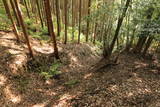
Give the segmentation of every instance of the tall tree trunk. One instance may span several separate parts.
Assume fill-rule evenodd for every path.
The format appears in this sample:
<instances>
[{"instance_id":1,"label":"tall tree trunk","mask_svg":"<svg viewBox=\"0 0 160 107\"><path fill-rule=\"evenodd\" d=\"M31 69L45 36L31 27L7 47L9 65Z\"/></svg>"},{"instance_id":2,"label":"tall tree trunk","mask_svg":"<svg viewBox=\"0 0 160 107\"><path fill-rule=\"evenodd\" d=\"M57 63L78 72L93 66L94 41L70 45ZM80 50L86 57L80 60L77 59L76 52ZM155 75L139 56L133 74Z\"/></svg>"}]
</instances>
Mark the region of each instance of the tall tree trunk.
<instances>
[{"instance_id":1,"label":"tall tree trunk","mask_svg":"<svg viewBox=\"0 0 160 107\"><path fill-rule=\"evenodd\" d=\"M6 12L6 13L8 16L8 17L11 21L13 28L14 33L18 43L19 41L20 43L19 35L18 37L19 34L15 23L12 17L9 7L7 0L3 0L4 5Z\"/></svg>"},{"instance_id":2,"label":"tall tree trunk","mask_svg":"<svg viewBox=\"0 0 160 107\"><path fill-rule=\"evenodd\" d=\"M28 18L30 18L30 15L27 3L26 4L26 0L24 0L24 4L26 9Z\"/></svg>"},{"instance_id":3,"label":"tall tree trunk","mask_svg":"<svg viewBox=\"0 0 160 107\"><path fill-rule=\"evenodd\" d=\"M87 31L86 38L86 42L88 42L89 31L90 21L88 18L87 23ZM90 10L91 4L91 0L88 0L88 16L90 16Z\"/></svg>"},{"instance_id":4,"label":"tall tree trunk","mask_svg":"<svg viewBox=\"0 0 160 107\"><path fill-rule=\"evenodd\" d=\"M18 16L16 11L15 6L12 0L10 0L10 3L13 10L13 12L17 22L17 26L20 27L19 17Z\"/></svg>"},{"instance_id":5,"label":"tall tree trunk","mask_svg":"<svg viewBox=\"0 0 160 107\"><path fill-rule=\"evenodd\" d=\"M74 16L75 18L74 13L74 8L75 10L74 5L75 1L74 3L75 0L72 0L72 42L74 39L74 28L75 24L75 20Z\"/></svg>"},{"instance_id":6,"label":"tall tree trunk","mask_svg":"<svg viewBox=\"0 0 160 107\"><path fill-rule=\"evenodd\" d=\"M143 51L143 56L145 56L147 52L151 45L154 38L152 35L151 37L149 37L146 43L146 45Z\"/></svg>"},{"instance_id":7,"label":"tall tree trunk","mask_svg":"<svg viewBox=\"0 0 160 107\"><path fill-rule=\"evenodd\" d=\"M51 9L49 0L44 0L45 9L47 21L48 26L48 30L51 38L52 38L54 49L54 51L56 59L59 59L58 50L56 39L56 37L54 31L53 21L52 20Z\"/></svg>"},{"instance_id":8,"label":"tall tree trunk","mask_svg":"<svg viewBox=\"0 0 160 107\"><path fill-rule=\"evenodd\" d=\"M141 36L140 38L139 36L139 39L135 49L134 50L135 53L140 53L147 39L147 37L145 37Z\"/></svg>"},{"instance_id":9,"label":"tall tree trunk","mask_svg":"<svg viewBox=\"0 0 160 107\"><path fill-rule=\"evenodd\" d=\"M132 0L127 0L125 6L124 10L123 8L122 16L119 17L117 26L114 37L109 49L108 53L109 54L104 56L107 56L109 59L111 55L114 47L115 45L115 43L118 37L121 26L122 26L123 20L126 14L128 8L131 1Z\"/></svg>"},{"instance_id":10,"label":"tall tree trunk","mask_svg":"<svg viewBox=\"0 0 160 107\"><path fill-rule=\"evenodd\" d=\"M141 32L142 35L140 35L139 39L136 46L134 50L135 53L140 53L143 48L144 44L145 44L150 32L151 31L144 31L146 32L142 31ZM152 19L153 11L154 13L154 9L155 8L151 7L147 10L146 14L147 12L147 20L151 20ZM144 29L148 28L148 23L149 25L148 21L146 24L145 22Z\"/></svg>"},{"instance_id":11,"label":"tall tree trunk","mask_svg":"<svg viewBox=\"0 0 160 107\"><path fill-rule=\"evenodd\" d=\"M129 48L130 40L130 32L129 34L130 30L130 25L129 27L130 23L130 14L129 12L127 19L126 18L127 26L127 35L126 33L127 38L126 42L126 46L125 50L128 52L129 52Z\"/></svg>"},{"instance_id":12,"label":"tall tree trunk","mask_svg":"<svg viewBox=\"0 0 160 107\"><path fill-rule=\"evenodd\" d=\"M59 1L60 0L55 0L56 7L56 11L57 23L57 36L60 36L61 28L60 15L60 9L59 11L60 7L59 4L60 6Z\"/></svg>"},{"instance_id":13,"label":"tall tree trunk","mask_svg":"<svg viewBox=\"0 0 160 107\"><path fill-rule=\"evenodd\" d=\"M79 27L78 40L78 45L80 43L80 39L81 31L81 11L82 7L81 9L82 5L82 0L79 0Z\"/></svg>"},{"instance_id":14,"label":"tall tree trunk","mask_svg":"<svg viewBox=\"0 0 160 107\"><path fill-rule=\"evenodd\" d=\"M43 21L40 9L39 1L37 0L36 1L38 11L39 17L41 24L42 29L44 26L43 25Z\"/></svg>"},{"instance_id":15,"label":"tall tree trunk","mask_svg":"<svg viewBox=\"0 0 160 107\"><path fill-rule=\"evenodd\" d=\"M64 5L65 14L64 12L65 16L65 37L64 40L65 38L64 43L65 45L67 42L67 38L68 40L67 35L67 33L68 29L67 31L68 27L68 0L65 0Z\"/></svg>"},{"instance_id":16,"label":"tall tree trunk","mask_svg":"<svg viewBox=\"0 0 160 107\"><path fill-rule=\"evenodd\" d=\"M55 0L51 0L51 9L54 16L56 12L55 9L56 11L55 6Z\"/></svg>"},{"instance_id":17,"label":"tall tree trunk","mask_svg":"<svg viewBox=\"0 0 160 107\"><path fill-rule=\"evenodd\" d=\"M14 0L15 2L15 6L19 17L21 26L24 34L24 36L26 40L27 45L30 53L30 56L33 57L33 52L30 44L28 35L24 22L20 9L18 2L18 0Z\"/></svg>"},{"instance_id":18,"label":"tall tree trunk","mask_svg":"<svg viewBox=\"0 0 160 107\"><path fill-rule=\"evenodd\" d=\"M99 24L95 23L94 33L93 40L93 44L95 44L97 33L97 29L98 25Z\"/></svg>"}]
</instances>

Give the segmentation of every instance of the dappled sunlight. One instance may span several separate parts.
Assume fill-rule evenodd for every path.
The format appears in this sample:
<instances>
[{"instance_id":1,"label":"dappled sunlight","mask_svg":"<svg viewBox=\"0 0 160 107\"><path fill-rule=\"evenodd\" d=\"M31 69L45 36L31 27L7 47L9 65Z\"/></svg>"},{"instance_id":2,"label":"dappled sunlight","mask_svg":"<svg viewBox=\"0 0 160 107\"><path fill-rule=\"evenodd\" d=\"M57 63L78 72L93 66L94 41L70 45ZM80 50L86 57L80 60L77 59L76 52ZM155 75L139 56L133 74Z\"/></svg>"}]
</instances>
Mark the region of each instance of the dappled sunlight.
<instances>
[{"instance_id":1,"label":"dappled sunlight","mask_svg":"<svg viewBox=\"0 0 160 107\"><path fill-rule=\"evenodd\" d=\"M77 65L78 61L77 57L76 57L72 54L74 53L69 53L68 55L70 58L72 64L76 63Z\"/></svg>"},{"instance_id":2,"label":"dappled sunlight","mask_svg":"<svg viewBox=\"0 0 160 107\"><path fill-rule=\"evenodd\" d=\"M10 49L8 50L11 54L16 55L21 53L21 52L14 49Z\"/></svg>"},{"instance_id":3,"label":"dappled sunlight","mask_svg":"<svg viewBox=\"0 0 160 107\"><path fill-rule=\"evenodd\" d=\"M26 61L26 57L25 57L21 55L16 56L18 57L18 61L17 59L14 60L16 61L14 61L16 65L20 66L21 65Z\"/></svg>"},{"instance_id":4,"label":"dappled sunlight","mask_svg":"<svg viewBox=\"0 0 160 107\"><path fill-rule=\"evenodd\" d=\"M72 67L78 67L76 66L80 67L83 67L83 65L81 64L79 59L74 55L72 54L74 53L69 53L69 55L68 55L70 59L71 64L70 62L69 66Z\"/></svg>"},{"instance_id":5,"label":"dappled sunlight","mask_svg":"<svg viewBox=\"0 0 160 107\"><path fill-rule=\"evenodd\" d=\"M52 91L51 89L47 90L39 89L37 89L38 92L45 93L45 94L50 96L54 96L58 93Z\"/></svg>"},{"instance_id":6,"label":"dappled sunlight","mask_svg":"<svg viewBox=\"0 0 160 107\"><path fill-rule=\"evenodd\" d=\"M5 84L7 80L7 78L3 75L0 74L0 86L6 85Z\"/></svg>"},{"instance_id":7,"label":"dappled sunlight","mask_svg":"<svg viewBox=\"0 0 160 107\"><path fill-rule=\"evenodd\" d=\"M45 102L33 105L30 107L47 107L45 106L49 103L47 101Z\"/></svg>"},{"instance_id":8,"label":"dappled sunlight","mask_svg":"<svg viewBox=\"0 0 160 107\"><path fill-rule=\"evenodd\" d=\"M41 47L33 46L33 49L37 52L45 54L50 54L54 52L54 51L53 47Z\"/></svg>"},{"instance_id":9,"label":"dappled sunlight","mask_svg":"<svg viewBox=\"0 0 160 107\"><path fill-rule=\"evenodd\" d=\"M136 69L146 67L149 65L147 63L139 62L134 62L135 65L136 63L135 67Z\"/></svg>"},{"instance_id":10,"label":"dappled sunlight","mask_svg":"<svg viewBox=\"0 0 160 107\"><path fill-rule=\"evenodd\" d=\"M10 72L6 72L5 76L4 76L0 74L0 85L3 88L1 93L3 92L2 96L4 96L4 101L8 102L14 106L19 104L23 106L36 107L67 107L76 104L83 107L83 104L99 104L103 103L106 104L106 101L117 104L118 106L118 102L127 104L133 101L137 103L136 101L141 101L145 100L145 96L149 96L154 93L153 88L149 86L152 85L157 88L155 92L159 93L158 85L150 83L149 81L155 79L149 76L143 78L147 73L137 71L142 71L149 72L144 68L148 66L148 62L125 54L121 55L120 63L116 66L109 68L103 68L104 72L95 72L90 68L97 68L93 65L97 63L100 59L99 53L96 47L88 44L79 44L81 45L73 44L69 44L65 45L58 42L59 52L60 58L62 62L58 70L62 71L58 79L46 79L39 73L45 70L50 71L44 67L49 67L54 64L55 60L53 56L51 55L54 51L53 44L49 43L43 43L41 44L37 41L31 39L31 43L34 54L35 61L26 56L28 55L27 45L19 45L8 41L8 47L2 46L2 50L6 49L7 50L4 55L8 54L11 56L8 62L7 66ZM11 74L23 74L25 78L17 76ZM25 65L28 64L26 69L21 69L22 65ZM150 72L157 72L153 68ZM11 79L11 85L7 84ZM29 67L32 67L32 69L28 70ZM6 76L6 75L10 74L7 78ZM39 68L34 70L33 68ZM20 92L22 94L16 94ZM25 70L26 72L21 72ZM140 98L138 100L135 98Z\"/></svg>"},{"instance_id":11,"label":"dappled sunlight","mask_svg":"<svg viewBox=\"0 0 160 107\"><path fill-rule=\"evenodd\" d=\"M52 80L47 80L46 79L45 84L50 85L54 84L54 81Z\"/></svg>"},{"instance_id":12,"label":"dappled sunlight","mask_svg":"<svg viewBox=\"0 0 160 107\"><path fill-rule=\"evenodd\" d=\"M137 77L136 80L137 82L142 83L143 82L142 79Z\"/></svg>"},{"instance_id":13,"label":"dappled sunlight","mask_svg":"<svg viewBox=\"0 0 160 107\"><path fill-rule=\"evenodd\" d=\"M160 71L154 69L152 70L148 71L154 73L155 73L155 74L159 72L160 72Z\"/></svg>"},{"instance_id":14,"label":"dappled sunlight","mask_svg":"<svg viewBox=\"0 0 160 107\"><path fill-rule=\"evenodd\" d=\"M118 91L118 89L119 89L117 85L111 85L108 89L114 92L114 91Z\"/></svg>"},{"instance_id":15,"label":"dappled sunlight","mask_svg":"<svg viewBox=\"0 0 160 107\"><path fill-rule=\"evenodd\" d=\"M62 95L58 101L58 105L57 103L56 106L53 107L64 107L68 105L67 100L73 99L75 96L74 95L64 94L63 97Z\"/></svg>"},{"instance_id":16,"label":"dappled sunlight","mask_svg":"<svg viewBox=\"0 0 160 107\"><path fill-rule=\"evenodd\" d=\"M90 74L85 74L84 79L86 79L90 78L93 74L94 73L88 73Z\"/></svg>"},{"instance_id":17,"label":"dappled sunlight","mask_svg":"<svg viewBox=\"0 0 160 107\"><path fill-rule=\"evenodd\" d=\"M53 90L48 90L44 93L46 93L46 95L53 96L57 95L57 93L52 91Z\"/></svg>"},{"instance_id":18,"label":"dappled sunlight","mask_svg":"<svg viewBox=\"0 0 160 107\"><path fill-rule=\"evenodd\" d=\"M7 99L13 103L18 104L16 103L20 103L21 99L21 96L19 95L12 94L14 93L11 91L11 87L9 85L4 88L4 93Z\"/></svg>"},{"instance_id":19,"label":"dappled sunlight","mask_svg":"<svg viewBox=\"0 0 160 107\"><path fill-rule=\"evenodd\" d=\"M8 46L10 45L5 42L7 41L1 41L0 45L1 44L3 46L9 47Z\"/></svg>"},{"instance_id":20,"label":"dappled sunlight","mask_svg":"<svg viewBox=\"0 0 160 107\"><path fill-rule=\"evenodd\" d=\"M135 95L134 94L133 92L129 92L127 95L127 97L131 97Z\"/></svg>"},{"instance_id":21,"label":"dappled sunlight","mask_svg":"<svg viewBox=\"0 0 160 107\"><path fill-rule=\"evenodd\" d=\"M138 89L137 93L138 92L139 93L143 93L143 94L147 93L151 93L152 91L148 88L144 88L142 89L143 88Z\"/></svg>"}]
</instances>

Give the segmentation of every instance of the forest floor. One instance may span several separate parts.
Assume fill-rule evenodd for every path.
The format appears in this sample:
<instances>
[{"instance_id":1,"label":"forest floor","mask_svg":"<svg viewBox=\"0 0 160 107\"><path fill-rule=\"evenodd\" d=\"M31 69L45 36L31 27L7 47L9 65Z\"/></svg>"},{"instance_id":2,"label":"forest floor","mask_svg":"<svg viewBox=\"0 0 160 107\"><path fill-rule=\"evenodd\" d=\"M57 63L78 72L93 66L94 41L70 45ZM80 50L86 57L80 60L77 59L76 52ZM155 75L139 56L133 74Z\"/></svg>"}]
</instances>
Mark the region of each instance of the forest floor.
<instances>
[{"instance_id":1,"label":"forest floor","mask_svg":"<svg viewBox=\"0 0 160 107\"><path fill-rule=\"evenodd\" d=\"M93 70L94 65L99 63L101 56L99 55L98 48L90 44L69 44L65 45L58 43L59 50L62 63L59 69L62 73L59 79L49 79L47 80L42 77L39 72L35 72L28 71L28 65L34 71L34 68L39 67L38 63L49 64L56 62L52 55L53 51L52 44L48 43L41 43L35 39L31 38L31 43L33 48L36 61L36 63L28 57L26 45L23 43L17 44L15 39L13 33L0 32L0 107L160 107L160 64L159 62L160 56L157 55L150 59L145 59L133 54L129 53L123 53L119 56L118 65L109 67L96 71Z\"/></svg>"}]
</instances>

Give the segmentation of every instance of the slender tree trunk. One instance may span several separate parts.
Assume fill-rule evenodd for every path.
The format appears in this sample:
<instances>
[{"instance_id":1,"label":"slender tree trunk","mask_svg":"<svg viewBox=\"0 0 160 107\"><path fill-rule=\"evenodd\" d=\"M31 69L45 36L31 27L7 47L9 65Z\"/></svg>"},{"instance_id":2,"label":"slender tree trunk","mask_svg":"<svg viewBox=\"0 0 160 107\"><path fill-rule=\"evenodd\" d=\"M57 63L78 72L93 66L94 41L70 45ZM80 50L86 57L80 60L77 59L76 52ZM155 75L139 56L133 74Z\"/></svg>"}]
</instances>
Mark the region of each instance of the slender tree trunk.
<instances>
[{"instance_id":1,"label":"slender tree trunk","mask_svg":"<svg viewBox=\"0 0 160 107\"><path fill-rule=\"evenodd\" d=\"M74 39L74 28L75 24L74 13L74 5L75 1L74 3L75 0L72 0L72 42Z\"/></svg>"},{"instance_id":2,"label":"slender tree trunk","mask_svg":"<svg viewBox=\"0 0 160 107\"><path fill-rule=\"evenodd\" d=\"M26 0L24 0L24 3L27 13L29 19L30 17L28 6L26 2Z\"/></svg>"},{"instance_id":3,"label":"slender tree trunk","mask_svg":"<svg viewBox=\"0 0 160 107\"><path fill-rule=\"evenodd\" d=\"M109 59L111 55L114 47L119 34L120 29L122 25L124 17L125 17L127 10L131 1L132 0L127 0L126 3L125 8L123 10L122 16L119 17L117 26L113 40L110 46L110 48L108 54L109 55L106 55Z\"/></svg>"},{"instance_id":4,"label":"slender tree trunk","mask_svg":"<svg viewBox=\"0 0 160 107\"><path fill-rule=\"evenodd\" d=\"M17 26L20 27L19 17L18 16L16 11L15 6L12 0L10 0L11 6L13 10L13 12L17 22Z\"/></svg>"},{"instance_id":5,"label":"slender tree trunk","mask_svg":"<svg viewBox=\"0 0 160 107\"><path fill-rule=\"evenodd\" d=\"M52 9L51 7L53 15L55 15L56 12L55 9L56 11L55 6L55 0L51 0L51 5Z\"/></svg>"},{"instance_id":6,"label":"slender tree trunk","mask_svg":"<svg viewBox=\"0 0 160 107\"><path fill-rule=\"evenodd\" d=\"M127 21L127 36L126 34L127 38L126 45L126 49L124 49L128 52L129 52L129 48L130 40L130 32L129 34L130 30L130 25L129 27L130 23L129 24L130 20L130 14L129 14L126 21Z\"/></svg>"},{"instance_id":7,"label":"slender tree trunk","mask_svg":"<svg viewBox=\"0 0 160 107\"><path fill-rule=\"evenodd\" d=\"M86 42L88 42L89 31L90 21L88 18L87 23L87 31L86 38ZM88 16L90 16L90 10L91 4L91 0L88 0Z\"/></svg>"},{"instance_id":8,"label":"slender tree trunk","mask_svg":"<svg viewBox=\"0 0 160 107\"><path fill-rule=\"evenodd\" d=\"M135 49L134 50L135 53L140 53L147 39L147 37L145 37L141 36L140 38L139 36L139 39Z\"/></svg>"},{"instance_id":9,"label":"slender tree trunk","mask_svg":"<svg viewBox=\"0 0 160 107\"><path fill-rule=\"evenodd\" d=\"M56 59L59 59L58 50L56 39L56 37L54 31L53 21L52 20L51 9L49 0L44 0L45 10L47 19L48 29L51 39L52 38L54 49L54 51Z\"/></svg>"},{"instance_id":10,"label":"slender tree trunk","mask_svg":"<svg viewBox=\"0 0 160 107\"><path fill-rule=\"evenodd\" d=\"M15 2L15 6L19 17L21 26L24 34L24 36L26 40L27 45L30 53L30 56L33 57L33 52L30 44L28 35L24 22L21 12L19 7L18 0L14 0Z\"/></svg>"},{"instance_id":11,"label":"slender tree trunk","mask_svg":"<svg viewBox=\"0 0 160 107\"><path fill-rule=\"evenodd\" d=\"M149 37L146 43L146 45L143 51L143 56L145 56L147 52L151 45L154 38L155 37L150 36L152 37Z\"/></svg>"},{"instance_id":12,"label":"slender tree trunk","mask_svg":"<svg viewBox=\"0 0 160 107\"><path fill-rule=\"evenodd\" d=\"M150 32L151 31L144 31L146 32L142 31L141 32L142 35L140 35L138 42L134 50L135 53L140 53L143 48L144 44L145 44ZM146 11L147 15L147 19L150 20L152 19L153 11L154 13L154 9L155 8L151 7ZM149 27L148 26L149 23L147 22L146 24L145 22L144 29Z\"/></svg>"},{"instance_id":13,"label":"slender tree trunk","mask_svg":"<svg viewBox=\"0 0 160 107\"><path fill-rule=\"evenodd\" d=\"M78 45L80 42L81 30L81 11L82 7L81 9L82 5L82 0L79 0L79 27L78 40Z\"/></svg>"},{"instance_id":14,"label":"slender tree trunk","mask_svg":"<svg viewBox=\"0 0 160 107\"><path fill-rule=\"evenodd\" d=\"M97 29L98 25L99 24L95 23L94 34L93 40L93 44L95 44L97 33Z\"/></svg>"},{"instance_id":15,"label":"slender tree trunk","mask_svg":"<svg viewBox=\"0 0 160 107\"><path fill-rule=\"evenodd\" d=\"M67 42L67 38L68 40L67 36L67 32L68 30L67 31L68 25L68 0L65 0L64 5L65 14L64 12L65 16L65 37L64 40L65 38L64 43L65 45Z\"/></svg>"},{"instance_id":16,"label":"slender tree trunk","mask_svg":"<svg viewBox=\"0 0 160 107\"><path fill-rule=\"evenodd\" d=\"M6 12L6 13L8 16L8 17L11 21L13 28L14 33L18 43L19 41L20 43L19 35L16 25L12 17L9 7L7 0L3 0L4 5Z\"/></svg>"},{"instance_id":17,"label":"slender tree trunk","mask_svg":"<svg viewBox=\"0 0 160 107\"><path fill-rule=\"evenodd\" d=\"M55 0L56 6L56 10L57 24L57 36L60 36L61 28L60 16L60 12L59 8L60 10L59 4L60 6L59 1L60 0Z\"/></svg>"},{"instance_id":18,"label":"slender tree trunk","mask_svg":"<svg viewBox=\"0 0 160 107\"><path fill-rule=\"evenodd\" d=\"M44 26L43 25L43 21L40 9L39 1L37 0L36 1L38 11L39 17L41 24L42 29Z\"/></svg>"}]
</instances>

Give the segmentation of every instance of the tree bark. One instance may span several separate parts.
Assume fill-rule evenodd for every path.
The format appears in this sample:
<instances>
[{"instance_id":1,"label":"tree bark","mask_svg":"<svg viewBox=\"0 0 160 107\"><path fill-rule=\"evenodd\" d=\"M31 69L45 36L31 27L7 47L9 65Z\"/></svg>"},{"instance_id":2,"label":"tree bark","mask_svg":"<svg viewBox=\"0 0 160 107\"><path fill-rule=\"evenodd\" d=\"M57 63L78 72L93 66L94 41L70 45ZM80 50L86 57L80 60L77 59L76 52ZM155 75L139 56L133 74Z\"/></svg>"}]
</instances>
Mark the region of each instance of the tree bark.
<instances>
[{"instance_id":1,"label":"tree bark","mask_svg":"<svg viewBox=\"0 0 160 107\"><path fill-rule=\"evenodd\" d=\"M20 27L19 16L18 18L17 12L15 8L15 5L12 0L10 0L10 3L13 10L13 12L17 22L17 26Z\"/></svg>"},{"instance_id":2,"label":"tree bark","mask_svg":"<svg viewBox=\"0 0 160 107\"><path fill-rule=\"evenodd\" d=\"M90 21L88 18L87 23L87 31L86 38L86 42L88 42L89 31ZM91 4L91 0L88 0L88 16L90 16L90 10Z\"/></svg>"},{"instance_id":3,"label":"tree bark","mask_svg":"<svg viewBox=\"0 0 160 107\"><path fill-rule=\"evenodd\" d=\"M107 56L109 59L111 55L114 47L115 45L115 43L118 37L121 26L122 26L123 20L126 14L128 8L131 1L132 0L127 0L125 6L124 10L123 8L122 16L119 17L117 26L114 37L109 49L108 53L109 54L104 56Z\"/></svg>"},{"instance_id":4,"label":"tree bark","mask_svg":"<svg viewBox=\"0 0 160 107\"><path fill-rule=\"evenodd\" d=\"M48 30L51 38L53 42L54 50L55 55L56 59L59 59L58 49L57 45L56 38L54 30L53 21L52 20L51 9L49 0L44 0L45 9L47 21L48 26Z\"/></svg>"},{"instance_id":5,"label":"tree bark","mask_svg":"<svg viewBox=\"0 0 160 107\"><path fill-rule=\"evenodd\" d=\"M6 13L8 16L8 17L11 21L13 28L14 33L18 43L19 41L20 43L19 35L16 25L12 17L9 7L8 2L5 0L3 0L4 5L6 12Z\"/></svg>"},{"instance_id":6,"label":"tree bark","mask_svg":"<svg viewBox=\"0 0 160 107\"><path fill-rule=\"evenodd\" d=\"M36 1L37 7L40 20L42 29L44 26L43 25L43 21L40 9L39 1L37 0Z\"/></svg>"},{"instance_id":7,"label":"tree bark","mask_svg":"<svg viewBox=\"0 0 160 107\"><path fill-rule=\"evenodd\" d=\"M64 11L65 17L65 37L64 40L65 38L64 43L65 45L67 42L67 38L68 40L67 35L68 37L67 33L68 29L67 31L68 25L68 0L65 0L64 4L64 8L65 12Z\"/></svg>"},{"instance_id":8,"label":"tree bark","mask_svg":"<svg viewBox=\"0 0 160 107\"><path fill-rule=\"evenodd\" d=\"M24 4L26 9L28 18L30 18L30 16L28 6L26 2L26 0L24 0Z\"/></svg>"},{"instance_id":9,"label":"tree bark","mask_svg":"<svg viewBox=\"0 0 160 107\"><path fill-rule=\"evenodd\" d=\"M74 6L74 2L75 4L74 0L72 0L72 42L74 39L74 29L75 23L75 19L74 16L75 18L74 13L74 8L75 10Z\"/></svg>"},{"instance_id":10,"label":"tree bark","mask_svg":"<svg viewBox=\"0 0 160 107\"><path fill-rule=\"evenodd\" d=\"M19 17L21 26L24 34L24 36L26 40L27 45L30 53L30 56L33 57L33 53L30 43L28 35L24 22L22 15L20 10L19 5L17 0L13 0L15 1L15 6Z\"/></svg>"},{"instance_id":11,"label":"tree bark","mask_svg":"<svg viewBox=\"0 0 160 107\"><path fill-rule=\"evenodd\" d=\"M60 16L60 12L59 8L60 10L59 4L60 6L59 1L60 0L56 0L55 2L56 6L56 10L57 24L57 36L60 36L61 28Z\"/></svg>"},{"instance_id":12,"label":"tree bark","mask_svg":"<svg viewBox=\"0 0 160 107\"><path fill-rule=\"evenodd\" d=\"M81 11L82 7L81 9L82 5L82 0L79 0L79 27L78 40L78 45L80 42L81 30Z\"/></svg>"},{"instance_id":13,"label":"tree bark","mask_svg":"<svg viewBox=\"0 0 160 107\"><path fill-rule=\"evenodd\" d=\"M152 36L148 38L146 45L143 51L143 55L145 56L147 52L151 45L154 38L153 36Z\"/></svg>"}]
</instances>

